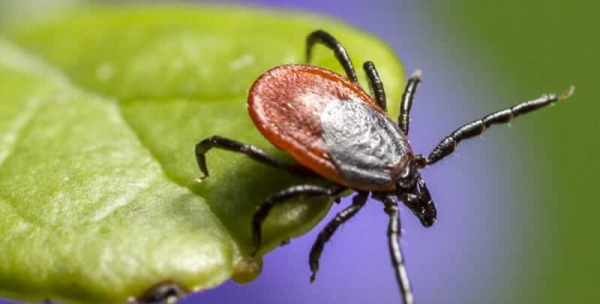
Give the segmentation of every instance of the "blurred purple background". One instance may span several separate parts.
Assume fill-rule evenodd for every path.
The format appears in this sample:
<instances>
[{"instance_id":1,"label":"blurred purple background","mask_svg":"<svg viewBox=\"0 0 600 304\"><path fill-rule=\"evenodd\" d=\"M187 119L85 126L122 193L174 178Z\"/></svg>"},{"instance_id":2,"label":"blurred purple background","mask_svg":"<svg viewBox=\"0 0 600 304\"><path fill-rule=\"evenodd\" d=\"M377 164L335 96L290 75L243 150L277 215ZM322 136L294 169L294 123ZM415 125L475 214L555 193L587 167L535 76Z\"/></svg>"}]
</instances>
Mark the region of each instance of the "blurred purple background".
<instances>
[{"instance_id":1,"label":"blurred purple background","mask_svg":"<svg viewBox=\"0 0 600 304\"><path fill-rule=\"evenodd\" d=\"M535 212L527 209L528 192L510 172L514 167L526 172L527 153L511 148L519 146L518 132L507 128L497 128L485 134L484 138L461 145L458 155L422 172L438 206L439 221L430 229L422 228L417 220L406 208L401 209L404 233L402 244L418 303L504 303L518 296L513 293L520 288L519 273L528 271L524 265L534 264L535 260L528 245L535 236L521 226L527 219L536 221ZM424 80L416 97L410 139L416 152L428 153L440 139L465 122L483 115L501 105L507 106L522 100L503 100L499 97L490 97L488 93L500 90L489 77L490 71L483 70L473 63L477 59L464 55L460 41L449 35L452 22L438 22L442 16L424 2L374 1L231 1L227 3L300 9L338 18L380 37L392 46L405 65L407 73L418 68L424 70ZM327 218L311 232L266 256L263 274L251 284L243 285L228 282L217 288L190 296L180 303L382 303L400 303L399 292L390 263L385 232L387 220L380 203L373 201L354 219L340 229L325 249L321 261L321 269L314 284L309 284L308 252L317 234L327 221L348 204L348 200L334 207Z\"/></svg>"},{"instance_id":2,"label":"blurred purple background","mask_svg":"<svg viewBox=\"0 0 600 304\"><path fill-rule=\"evenodd\" d=\"M518 290L520 265L534 263L527 258L527 236L518 225L534 215L524 207L528 197L518 180L509 178L510 162L524 170L526 161L517 159L522 154L510 148L518 145L507 127L487 132L484 139L462 145L455 157L422 172L438 205L439 221L430 229L424 229L407 209L401 209L404 233L402 244L418 302L423 303L500 303L512 298L504 292ZM427 154L442 138L461 124L492 111L486 92L497 90L485 81L489 71L478 70L472 63L475 59L462 56L460 41L446 35L450 31L431 20L442 17L423 4L394 1L232 1L228 3L299 9L338 18L380 37L392 46L405 65L407 74L418 68L424 70L424 80L416 98L410 138L414 149ZM325 249L321 262L321 269L314 284L309 284L308 252L317 234L327 221L348 204L348 200L334 207L327 218L311 232L266 256L263 273L255 282L244 286L229 282L220 287L188 298L185 303L400 303L399 292L390 263L385 235L387 220L380 203L373 201L355 218L339 230ZM498 98L493 104L509 105L517 101Z\"/></svg>"}]
</instances>

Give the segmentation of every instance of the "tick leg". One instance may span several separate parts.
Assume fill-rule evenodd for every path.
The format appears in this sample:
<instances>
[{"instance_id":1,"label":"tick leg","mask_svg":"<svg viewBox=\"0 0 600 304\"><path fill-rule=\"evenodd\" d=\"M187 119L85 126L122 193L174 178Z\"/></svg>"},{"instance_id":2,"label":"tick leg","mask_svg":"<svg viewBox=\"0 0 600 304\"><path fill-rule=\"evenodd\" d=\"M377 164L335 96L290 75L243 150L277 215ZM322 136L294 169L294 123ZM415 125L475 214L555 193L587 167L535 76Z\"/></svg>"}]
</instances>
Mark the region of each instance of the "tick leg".
<instances>
[{"instance_id":1,"label":"tick leg","mask_svg":"<svg viewBox=\"0 0 600 304\"><path fill-rule=\"evenodd\" d=\"M462 126L443 139L433 150L429 155L426 161L428 165L433 164L447 156L453 152L460 141L479 135L492 125L508 123L513 118L539 109L552 104L558 101L569 98L574 92L574 87L570 87L567 91L559 95L554 94L544 95L539 98L521 103L509 108L494 112L478 120L473 121Z\"/></svg>"},{"instance_id":2,"label":"tick leg","mask_svg":"<svg viewBox=\"0 0 600 304\"><path fill-rule=\"evenodd\" d=\"M332 197L338 195L347 188L340 186L325 187L313 185L296 185L278 192L268 197L263 204L259 206L258 210L254 214L252 221L252 229L253 241L255 248L254 252L252 253L253 257L259 249L262 242L262 224L273 207L278 204L283 203L292 198L299 196L327 196Z\"/></svg>"},{"instance_id":3,"label":"tick leg","mask_svg":"<svg viewBox=\"0 0 600 304\"><path fill-rule=\"evenodd\" d=\"M237 141L218 136L213 136L203 140L196 145L195 152L197 163L201 172L205 175L203 176L208 178L209 174L207 167L205 154L212 148L217 148L229 151L241 153L245 154L254 160L267 165L285 170L293 174L308 177L312 177L316 176L312 171L300 165L287 164L276 159L257 147L250 145L241 143Z\"/></svg>"},{"instance_id":4,"label":"tick leg","mask_svg":"<svg viewBox=\"0 0 600 304\"><path fill-rule=\"evenodd\" d=\"M337 214L334 219L330 221L327 225L319 234L310 252L309 259L309 263L312 273L310 279L311 284L315 280L319 267L319 260L324 246L330 239L340 225L344 223L357 214L360 209L365 205L368 197L368 192L359 192L353 199L352 205Z\"/></svg>"},{"instance_id":5,"label":"tick leg","mask_svg":"<svg viewBox=\"0 0 600 304\"><path fill-rule=\"evenodd\" d=\"M140 297L136 301L136 303L172 303L185 297L188 292L185 288L178 283L173 281L165 281L157 284L147 291Z\"/></svg>"},{"instance_id":6,"label":"tick leg","mask_svg":"<svg viewBox=\"0 0 600 304\"><path fill-rule=\"evenodd\" d=\"M332 35L322 30L316 30L307 36L306 41L306 62L310 63L312 54L312 50L315 44L319 43L323 44L333 51L336 57L344 69L348 78L353 82L358 84L358 80L357 75L352 62L346 50L341 43L336 40Z\"/></svg>"},{"instance_id":7,"label":"tick leg","mask_svg":"<svg viewBox=\"0 0 600 304\"><path fill-rule=\"evenodd\" d=\"M407 136L409 132L410 118L410 112L412 107L414 96L416 92L418 86L421 80L421 74L422 74L420 70L416 70L408 80L406 84L404 92L403 92L399 118L398 120L401 131Z\"/></svg>"},{"instance_id":8,"label":"tick leg","mask_svg":"<svg viewBox=\"0 0 600 304\"><path fill-rule=\"evenodd\" d=\"M372 94L379 105L383 110L387 111L386 99L384 87L376 68L373 62L368 61L363 64L363 69L365 70L367 77L369 81L370 89Z\"/></svg>"},{"instance_id":9,"label":"tick leg","mask_svg":"<svg viewBox=\"0 0 600 304\"><path fill-rule=\"evenodd\" d=\"M400 288L401 294L404 304L414 304L414 299L408 276L406 269L402 252L399 241L401 234L399 212L398 204L391 195L387 195L384 199L384 209L389 217L389 224L387 232L389 249L393 266L394 266L396 277Z\"/></svg>"}]
</instances>

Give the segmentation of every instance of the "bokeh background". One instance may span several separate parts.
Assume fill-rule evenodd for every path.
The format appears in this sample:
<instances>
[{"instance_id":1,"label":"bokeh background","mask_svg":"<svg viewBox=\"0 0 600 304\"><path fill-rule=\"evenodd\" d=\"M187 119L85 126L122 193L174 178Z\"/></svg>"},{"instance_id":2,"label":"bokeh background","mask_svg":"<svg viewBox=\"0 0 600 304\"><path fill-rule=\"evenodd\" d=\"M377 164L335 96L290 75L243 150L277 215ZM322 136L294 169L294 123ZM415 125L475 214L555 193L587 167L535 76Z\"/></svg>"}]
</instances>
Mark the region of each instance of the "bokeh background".
<instances>
[{"instance_id":1,"label":"bokeh background","mask_svg":"<svg viewBox=\"0 0 600 304\"><path fill-rule=\"evenodd\" d=\"M596 219L600 208L595 192L600 175L600 127L598 90L600 79L599 3L581 0L479 1L474 0L426 1L375 0L367 1L319 1L259 0L253 1L227 1L232 4L302 10L338 18L380 37L391 45L406 66L407 73L418 68L424 70L424 80L416 97L410 137L416 151L428 153L441 138L463 123L504 107L550 92L560 92L572 84L578 86L575 96L567 102L514 121L510 127L494 127L480 138L461 144L456 155L422 172L438 205L439 221L430 229L423 228L405 208L402 215L404 232L402 242L418 303L600 303L600 220ZM400 299L388 255L385 233L387 222L380 203L372 202L354 219L339 230L323 254L321 270L315 283L309 285L308 252L320 228L346 203L334 207L329 216L311 232L266 256L263 274L253 283L244 286L229 282L217 288L190 296L181 303L399 303ZM30 8L33 14L56 7L56 2L42 1ZM6 18L9 12L0 12L0 18ZM0 300L1 304L16 302Z\"/></svg>"}]
</instances>

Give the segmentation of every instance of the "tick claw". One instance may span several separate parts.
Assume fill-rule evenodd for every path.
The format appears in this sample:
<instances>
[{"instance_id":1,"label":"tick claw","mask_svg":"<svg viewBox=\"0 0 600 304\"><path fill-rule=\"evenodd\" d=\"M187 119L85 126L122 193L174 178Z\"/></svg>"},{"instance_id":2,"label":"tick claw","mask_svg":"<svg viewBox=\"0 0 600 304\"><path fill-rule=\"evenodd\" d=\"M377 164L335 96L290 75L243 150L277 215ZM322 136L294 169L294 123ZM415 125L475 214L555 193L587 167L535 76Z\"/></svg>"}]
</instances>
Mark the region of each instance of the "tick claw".
<instances>
[{"instance_id":1,"label":"tick claw","mask_svg":"<svg viewBox=\"0 0 600 304\"><path fill-rule=\"evenodd\" d=\"M316 277L316 273L312 273L310 277L310 279L309 279L311 284L315 281Z\"/></svg>"},{"instance_id":2,"label":"tick claw","mask_svg":"<svg viewBox=\"0 0 600 304\"><path fill-rule=\"evenodd\" d=\"M169 304L173 304L177 303L178 299L179 300L178 298L174 296L171 296L167 298L166 303Z\"/></svg>"},{"instance_id":3,"label":"tick claw","mask_svg":"<svg viewBox=\"0 0 600 304\"><path fill-rule=\"evenodd\" d=\"M568 99L570 97L574 94L575 90L575 86L572 85L564 92L558 97L560 101L561 100Z\"/></svg>"},{"instance_id":4,"label":"tick claw","mask_svg":"<svg viewBox=\"0 0 600 304\"><path fill-rule=\"evenodd\" d=\"M421 78L423 73L422 74L422 70L418 69L416 70L415 70L411 76L413 78L419 79Z\"/></svg>"}]
</instances>

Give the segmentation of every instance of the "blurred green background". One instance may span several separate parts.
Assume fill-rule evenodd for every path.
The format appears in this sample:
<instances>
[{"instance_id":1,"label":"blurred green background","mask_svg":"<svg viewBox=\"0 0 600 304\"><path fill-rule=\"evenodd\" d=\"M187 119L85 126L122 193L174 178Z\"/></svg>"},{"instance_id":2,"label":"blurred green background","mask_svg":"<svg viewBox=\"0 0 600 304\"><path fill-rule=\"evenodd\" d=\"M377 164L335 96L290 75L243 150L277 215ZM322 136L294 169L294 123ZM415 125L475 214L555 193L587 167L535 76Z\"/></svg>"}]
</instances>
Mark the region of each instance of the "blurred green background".
<instances>
[{"instance_id":1,"label":"blurred green background","mask_svg":"<svg viewBox=\"0 0 600 304\"><path fill-rule=\"evenodd\" d=\"M536 147L535 162L527 163L528 171L514 173L522 175L522 180L535 179L538 187L528 190L532 198L530 202L547 224L536 231L543 246L530 254L541 258L533 271L522 271L527 285L514 289L521 292L510 297L521 303L600 303L600 294L597 290L600 279L600 224L598 218L600 211L596 192L600 175L600 134L600 103L598 99L598 87L600 67L600 24L599 20L600 2L547 0L543 1L491 1L460 0L425 4L432 13L431 23L447 28L447 33L465 45L456 56L469 58L475 68L489 71L486 81L493 83L508 96L536 96L538 88L561 88L573 83L577 88L575 96L566 104L562 104L540 115L532 115L511 134ZM529 170L544 174L529 175Z\"/></svg>"}]
</instances>

